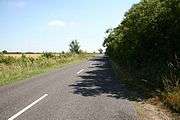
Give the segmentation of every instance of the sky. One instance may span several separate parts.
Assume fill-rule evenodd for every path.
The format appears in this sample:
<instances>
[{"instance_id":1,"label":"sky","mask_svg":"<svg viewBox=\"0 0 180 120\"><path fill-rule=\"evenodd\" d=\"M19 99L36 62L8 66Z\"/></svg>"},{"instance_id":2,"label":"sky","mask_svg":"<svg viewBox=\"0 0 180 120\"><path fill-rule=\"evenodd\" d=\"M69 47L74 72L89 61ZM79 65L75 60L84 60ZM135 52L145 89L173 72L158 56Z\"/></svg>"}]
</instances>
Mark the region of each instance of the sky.
<instances>
[{"instance_id":1,"label":"sky","mask_svg":"<svg viewBox=\"0 0 180 120\"><path fill-rule=\"evenodd\" d=\"M4 50L11 51L20 51L25 52L29 51L36 52L55 52L68 51L70 42L73 40L77 39L80 44L82 50L90 52L96 51L100 48L102 48L102 44L105 36L105 32L108 28L112 28L117 26L122 20L125 14L132 5L139 2L139 0L0 0L0 51Z\"/></svg>"}]
</instances>

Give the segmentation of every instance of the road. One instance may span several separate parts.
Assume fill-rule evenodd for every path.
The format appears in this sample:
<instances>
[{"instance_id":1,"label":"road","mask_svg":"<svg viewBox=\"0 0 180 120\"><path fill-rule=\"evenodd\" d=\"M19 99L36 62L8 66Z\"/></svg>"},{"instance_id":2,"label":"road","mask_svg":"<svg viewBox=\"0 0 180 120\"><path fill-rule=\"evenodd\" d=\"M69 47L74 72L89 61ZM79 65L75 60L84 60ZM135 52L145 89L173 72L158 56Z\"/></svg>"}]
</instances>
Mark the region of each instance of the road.
<instances>
[{"instance_id":1,"label":"road","mask_svg":"<svg viewBox=\"0 0 180 120\"><path fill-rule=\"evenodd\" d=\"M114 76L110 63L107 57L99 56L94 59L80 63L80 64L66 66L66 67L48 73L36 76L27 80L21 81L14 84L4 86L0 87L0 120L138 120L137 114L132 104L127 99L125 94L127 94L124 86L119 83Z\"/></svg>"}]
</instances>

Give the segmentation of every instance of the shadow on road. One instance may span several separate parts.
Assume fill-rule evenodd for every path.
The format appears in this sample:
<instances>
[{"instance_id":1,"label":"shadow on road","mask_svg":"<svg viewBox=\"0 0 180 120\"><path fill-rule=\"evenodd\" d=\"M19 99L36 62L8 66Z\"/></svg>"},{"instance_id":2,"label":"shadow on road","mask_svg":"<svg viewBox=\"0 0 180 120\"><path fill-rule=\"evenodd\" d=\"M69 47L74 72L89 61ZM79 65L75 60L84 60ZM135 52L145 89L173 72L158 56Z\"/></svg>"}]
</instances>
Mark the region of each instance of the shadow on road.
<instances>
[{"instance_id":1,"label":"shadow on road","mask_svg":"<svg viewBox=\"0 0 180 120\"><path fill-rule=\"evenodd\" d=\"M104 58L94 59L90 60L93 61L93 65L94 66L89 69L91 70L85 73L81 76L78 76L82 79L80 81L76 81L76 83L68 86L73 87L73 93L75 94L79 94L83 96L95 96L93 97L103 94L107 94L108 97L113 97L119 99L117 98L132 100L132 101L137 100L139 101L140 100L144 98L133 91L131 91L127 90L125 85L119 82L121 81L117 80L113 72L110 61L106 57L102 57Z\"/></svg>"}]
</instances>

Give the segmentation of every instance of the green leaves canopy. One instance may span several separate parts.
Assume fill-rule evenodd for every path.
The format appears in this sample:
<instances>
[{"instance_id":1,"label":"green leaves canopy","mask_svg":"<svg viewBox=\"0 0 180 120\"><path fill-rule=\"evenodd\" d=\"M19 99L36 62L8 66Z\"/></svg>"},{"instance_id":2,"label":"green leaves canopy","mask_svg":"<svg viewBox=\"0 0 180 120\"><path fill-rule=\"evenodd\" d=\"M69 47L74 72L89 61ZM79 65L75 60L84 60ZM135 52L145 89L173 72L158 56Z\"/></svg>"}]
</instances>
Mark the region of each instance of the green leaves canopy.
<instances>
[{"instance_id":1,"label":"green leaves canopy","mask_svg":"<svg viewBox=\"0 0 180 120\"><path fill-rule=\"evenodd\" d=\"M80 51L80 46L78 41L77 40L73 40L70 44L69 47L70 45L70 51L73 53L79 53Z\"/></svg>"},{"instance_id":2,"label":"green leaves canopy","mask_svg":"<svg viewBox=\"0 0 180 120\"><path fill-rule=\"evenodd\" d=\"M135 68L144 71L143 77L146 79L152 78L153 80L157 80L151 76L159 77L159 73L165 72L167 67L170 63L177 68L178 64L177 57L180 56L180 0L142 0L140 3L133 5L131 9L126 13L123 21L115 28L111 30L107 30L107 37L106 37L103 45L107 47L106 54L110 56L113 60L120 64L129 66L131 69Z\"/></svg>"}]
</instances>

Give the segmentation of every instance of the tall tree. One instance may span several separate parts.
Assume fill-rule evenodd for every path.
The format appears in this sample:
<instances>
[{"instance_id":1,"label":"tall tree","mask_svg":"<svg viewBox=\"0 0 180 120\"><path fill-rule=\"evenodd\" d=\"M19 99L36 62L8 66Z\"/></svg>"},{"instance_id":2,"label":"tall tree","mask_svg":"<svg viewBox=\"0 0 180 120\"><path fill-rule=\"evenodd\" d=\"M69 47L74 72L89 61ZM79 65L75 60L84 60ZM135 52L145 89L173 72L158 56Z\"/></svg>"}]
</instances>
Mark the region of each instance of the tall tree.
<instances>
[{"instance_id":1,"label":"tall tree","mask_svg":"<svg viewBox=\"0 0 180 120\"><path fill-rule=\"evenodd\" d=\"M70 50L72 53L76 53L79 54L80 52L80 46L78 41L76 40L74 40L70 43L69 48L70 46Z\"/></svg>"}]
</instances>

